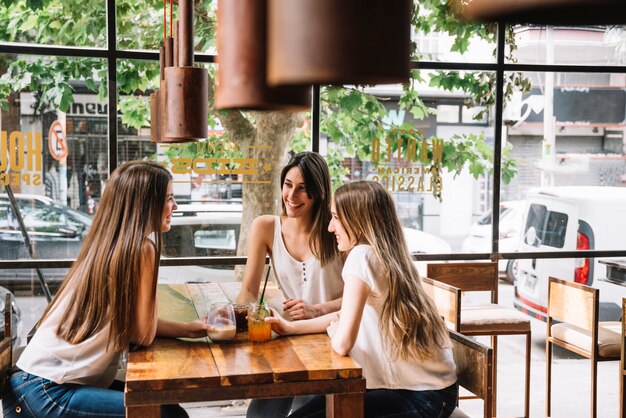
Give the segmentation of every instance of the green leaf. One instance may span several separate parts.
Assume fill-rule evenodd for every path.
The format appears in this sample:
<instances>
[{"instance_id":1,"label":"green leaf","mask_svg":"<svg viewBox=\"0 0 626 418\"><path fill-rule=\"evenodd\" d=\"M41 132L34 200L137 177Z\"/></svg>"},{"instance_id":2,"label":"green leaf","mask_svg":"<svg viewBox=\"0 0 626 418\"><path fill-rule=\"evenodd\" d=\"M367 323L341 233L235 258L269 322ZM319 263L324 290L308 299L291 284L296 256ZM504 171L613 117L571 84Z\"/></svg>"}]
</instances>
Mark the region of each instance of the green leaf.
<instances>
[{"instance_id":1,"label":"green leaf","mask_svg":"<svg viewBox=\"0 0 626 418\"><path fill-rule=\"evenodd\" d=\"M38 16L35 14L31 14L28 18L20 27L19 29L24 32L28 31L36 26L38 22Z\"/></svg>"}]
</instances>

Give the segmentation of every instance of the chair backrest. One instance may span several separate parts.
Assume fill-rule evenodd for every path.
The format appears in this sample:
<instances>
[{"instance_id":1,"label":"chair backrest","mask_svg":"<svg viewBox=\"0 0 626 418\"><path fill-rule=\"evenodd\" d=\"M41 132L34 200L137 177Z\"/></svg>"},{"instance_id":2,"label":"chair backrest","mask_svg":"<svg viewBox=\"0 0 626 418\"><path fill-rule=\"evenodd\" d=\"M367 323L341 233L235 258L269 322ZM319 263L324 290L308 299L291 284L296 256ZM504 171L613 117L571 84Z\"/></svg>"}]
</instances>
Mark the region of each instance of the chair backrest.
<instances>
[{"instance_id":1,"label":"chair backrest","mask_svg":"<svg viewBox=\"0 0 626 418\"><path fill-rule=\"evenodd\" d=\"M487 291L491 293L493 303L497 303L498 283L498 263L494 262L458 262L453 263L429 263L427 266L427 277L457 287L463 292L470 291Z\"/></svg>"},{"instance_id":2,"label":"chair backrest","mask_svg":"<svg viewBox=\"0 0 626 418\"><path fill-rule=\"evenodd\" d=\"M488 347L452 330L448 330L452 343L452 350L457 369L457 380L458 384L484 401L484 417L493 417L492 411L493 359L493 352L492 348Z\"/></svg>"},{"instance_id":3,"label":"chair backrest","mask_svg":"<svg viewBox=\"0 0 626 418\"><path fill-rule=\"evenodd\" d=\"M445 321L452 325L452 329L459 332L461 321L460 322L461 304L461 292L459 288L431 279L427 277L422 277L422 285L425 291L431 298L434 302L439 313Z\"/></svg>"},{"instance_id":4,"label":"chair backrest","mask_svg":"<svg viewBox=\"0 0 626 418\"><path fill-rule=\"evenodd\" d=\"M599 291L595 288L573 282L558 279L553 277L549 277L548 300L547 314L549 322L555 320L573 325L593 333L596 328L598 323L599 299Z\"/></svg>"},{"instance_id":5,"label":"chair backrest","mask_svg":"<svg viewBox=\"0 0 626 418\"><path fill-rule=\"evenodd\" d=\"M0 394L4 393L4 390L7 382L9 370L11 369L12 365L12 315L11 294L7 292L5 301L4 322L4 336L0 342Z\"/></svg>"}]
</instances>

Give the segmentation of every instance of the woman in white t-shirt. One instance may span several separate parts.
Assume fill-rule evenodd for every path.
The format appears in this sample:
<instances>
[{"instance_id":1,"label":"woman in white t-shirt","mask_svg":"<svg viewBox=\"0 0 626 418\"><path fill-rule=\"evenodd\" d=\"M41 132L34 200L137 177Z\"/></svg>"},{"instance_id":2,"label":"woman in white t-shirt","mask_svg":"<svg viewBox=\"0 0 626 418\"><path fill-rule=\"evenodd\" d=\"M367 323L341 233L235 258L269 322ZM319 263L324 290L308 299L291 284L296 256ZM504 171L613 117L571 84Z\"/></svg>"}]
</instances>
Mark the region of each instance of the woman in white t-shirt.
<instances>
[{"instance_id":1,"label":"woman in white t-shirt","mask_svg":"<svg viewBox=\"0 0 626 418\"><path fill-rule=\"evenodd\" d=\"M158 318L156 296L157 277L161 247L161 233L170 230L172 212L177 208L169 172L160 164L144 161L124 163L112 173L102 196L101 203L80 253L56 295L43 314L35 334L17 362L18 370L13 370L2 400L4 417L124 417L126 413L124 402L124 382L114 381L121 355L131 345L149 346L156 336L175 337L206 337L209 326L199 321L181 323ZM185 411L177 405L162 406L162 417L187 417Z\"/></svg>"},{"instance_id":2,"label":"woman in white t-shirt","mask_svg":"<svg viewBox=\"0 0 626 418\"><path fill-rule=\"evenodd\" d=\"M339 250L348 252L342 274L345 284L340 314L335 313L304 321L288 322L277 316L266 319L278 334L300 334L328 331L334 351L342 355L350 354L362 367L366 380L365 417L448 417L455 408L458 395L456 375L447 329L433 302L425 293L407 248L391 196L379 183L357 180L337 189L332 206L332 217L328 229L335 234ZM288 417L325 417L325 396L316 396L292 413Z\"/></svg>"}]
</instances>

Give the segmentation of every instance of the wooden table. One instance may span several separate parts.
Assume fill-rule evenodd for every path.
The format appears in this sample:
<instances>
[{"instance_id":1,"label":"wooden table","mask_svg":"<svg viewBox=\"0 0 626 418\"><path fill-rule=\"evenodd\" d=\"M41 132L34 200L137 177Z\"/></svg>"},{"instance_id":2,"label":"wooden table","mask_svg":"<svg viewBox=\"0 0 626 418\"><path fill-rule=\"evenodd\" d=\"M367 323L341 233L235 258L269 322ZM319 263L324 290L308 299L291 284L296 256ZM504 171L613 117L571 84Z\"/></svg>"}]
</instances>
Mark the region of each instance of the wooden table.
<instances>
[{"instance_id":1,"label":"wooden table","mask_svg":"<svg viewBox=\"0 0 626 418\"><path fill-rule=\"evenodd\" d=\"M348 356L339 356L332 350L328 336L324 334L282 337L263 343L249 343L247 333L242 332L229 342L211 343L208 338L194 339L175 339L157 338L151 346L129 352L125 396L127 417L160 418L160 405L188 402L256 398L267 398L314 394L326 394L327 417L362 417L365 385L360 366ZM240 283L207 283L203 284L184 284L158 285L159 316L173 320L186 321L206 316L206 304L215 301L234 300L239 290ZM282 296L278 289L267 287L270 306L281 307Z\"/></svg>"}]
</instances>

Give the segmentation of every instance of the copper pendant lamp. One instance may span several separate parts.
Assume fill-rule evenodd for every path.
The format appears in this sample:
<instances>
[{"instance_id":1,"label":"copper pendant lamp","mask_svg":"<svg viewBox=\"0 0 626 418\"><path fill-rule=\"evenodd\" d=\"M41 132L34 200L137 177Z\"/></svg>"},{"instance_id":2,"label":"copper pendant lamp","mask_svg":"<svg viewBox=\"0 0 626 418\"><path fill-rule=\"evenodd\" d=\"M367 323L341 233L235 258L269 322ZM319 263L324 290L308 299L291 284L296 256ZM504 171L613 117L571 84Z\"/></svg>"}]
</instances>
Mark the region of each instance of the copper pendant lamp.
<instances>
[{"instance_id":1,"label":"copper pendant lamp","mask_svg":"<svg viewBox=\"0 0 626 418\"><path fill-rule=\"evenodd\" d=\"M166 37L164 9L164 41L165 47L160 48L160 89L151 95L150 99L151 121L151 139L163 143L173 143L195 141L206 138L208 134L208 74L206 69L194 67L193 44L193 0L179 0L179 21L173 38L172 0L170 0L170 37Z\"/></svg>"},{"instance_id":2,"label":"copper pendant lamp","mask_svg":"<svg viewBox=\"0 0 626 418\"><path fill-rule=\"evenodd\" d=\"M215 109L283 110L300 111L311 109L311 87L306 85L283 87L271 87L267 85L266 76L267 54L266 38L267 28L267 0L218 0L217 53L218 66Z\"/></svg>"},{"instance_id":3,"label":"copper pendant lamp","mask_svg":"<svg viewBox=\"0 0 626 418\"><path fill-rule=\"evenodd\" d=\"M461 0L457 0L453 2L455 9L461 17L469 20L486 21L491 22L500 21L508 23L559 25L601 25L626 24L626 1L622 0L474 0L469 2Z\"/></svg>"},{"instance_id":4,"label":"copper pendant lamp","mask_svg":"<svg viewBox=\"0 0 626 418\"><path fill-rule=\"evenodd\" d=\"M269 85L326 84L371 84L408 82L410 74L410 20L412 4L410 0L268 0L268 58L267 77Z\"/></svg>"}]
</instances>

